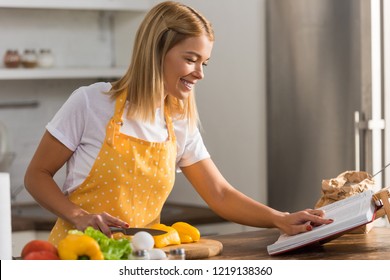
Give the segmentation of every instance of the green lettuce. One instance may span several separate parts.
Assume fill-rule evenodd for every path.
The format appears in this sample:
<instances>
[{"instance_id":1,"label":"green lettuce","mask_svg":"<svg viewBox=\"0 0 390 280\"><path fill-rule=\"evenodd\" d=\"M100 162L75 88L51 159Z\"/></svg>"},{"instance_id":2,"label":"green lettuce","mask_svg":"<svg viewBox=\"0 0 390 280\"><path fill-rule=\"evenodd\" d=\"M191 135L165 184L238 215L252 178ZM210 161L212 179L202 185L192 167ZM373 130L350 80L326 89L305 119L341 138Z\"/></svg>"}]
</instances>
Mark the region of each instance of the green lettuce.
<instances>
[{"instance_id":1,"label":"green lettuce","mask_svg":"<svg viewBox=\"0 0 390 280\"><path fill-rule=\"evenodd\" d=\"M105 260L128 260L131 253L131 245L129 240L123 238L118 240L108 237L100 231L93 228L94 227L89 227L85 229L84 234L88 235L97 241L104 256Z\"/></svg>"}]
</instances>

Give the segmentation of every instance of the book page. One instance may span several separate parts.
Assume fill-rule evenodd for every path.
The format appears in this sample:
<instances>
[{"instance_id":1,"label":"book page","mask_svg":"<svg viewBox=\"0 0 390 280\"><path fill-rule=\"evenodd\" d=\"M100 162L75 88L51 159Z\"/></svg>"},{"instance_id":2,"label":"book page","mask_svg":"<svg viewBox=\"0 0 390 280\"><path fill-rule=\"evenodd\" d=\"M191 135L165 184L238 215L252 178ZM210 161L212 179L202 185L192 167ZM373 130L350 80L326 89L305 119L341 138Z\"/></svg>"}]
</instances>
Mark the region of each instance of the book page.
<instances>
[{"instance_id":1,"label":"book page","mask_svg":"<svg viewBox=\"0 0 390 280\"><path fill-rule=\"evenodd\" d=\"M355 195L347 199L344 199L325 206L318 209L325 211L325 217L327 218L334 219L334 221L343 221L347 219L351 219L352 212L354 216L359 216L365 213L372 202L372 195L375 193L372 191L368 191L359 195Z\"/></svg>"},{"instance_id":2,"label":"book page","mask_svg":"<svg viewBox=\"0 0 390 280\"><path fill-rule=\"evenodd\" d=\"M283 250L300 246L310 243L314 241L323 239L341 232L367 223L371 221L375 212L375 206L372 199L373 191L370 190L319 208L325 211L325 217L335 220L331 224L314 227L313 230L292 236L283 233L276 242L268 247L269 251L276 250Z\"/></svg>"}]
</instances>

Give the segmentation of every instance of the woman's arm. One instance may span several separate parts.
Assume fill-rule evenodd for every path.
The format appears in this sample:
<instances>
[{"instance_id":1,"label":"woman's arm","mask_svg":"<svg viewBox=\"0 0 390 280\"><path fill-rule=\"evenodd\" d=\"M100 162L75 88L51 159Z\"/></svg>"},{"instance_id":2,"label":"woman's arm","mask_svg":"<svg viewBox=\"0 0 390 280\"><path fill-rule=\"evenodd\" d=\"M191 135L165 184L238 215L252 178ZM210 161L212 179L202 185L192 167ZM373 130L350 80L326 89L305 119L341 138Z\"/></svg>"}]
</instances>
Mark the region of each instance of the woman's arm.
<instances>
[{"instance_id":1,"label":"woman's arm","mask_svg":"<svg viewBox=\"0 0 390 280\"><path fill-rule=\"evenodd\" d=\"M320 217L324 214L322 211L309 209L291 214L278 211L252 199L237 190L229 184L219 171L211 159L205 159L187 167L182 168L183 173L207 204L219 215L228 220L241 224L251 226L268 228L277 227L286 233L291 235L306 231L311 230L311 224L320 224L329 223L333 221Z\"/></svg>"},{"instance_id":2,"label":"woman's arm","mask_svg":"<svg viewBox=\"0 0 390 280\"><path fill-rule=\"evenodd\" d=\"M126 223L105 213L97 215L92 215L75 204L70 201L62 192L53 177L56 173L69 159L74 153L54 137L50 133L46 131L43 136L41 141L28 167L25 176L25 186L28 191L39 204L61 218L74 225L78 230L84 230L88 225L98 229L109 236L110 232L108 225L115 225L125 227Z\"/></svg>"}]
</instances>

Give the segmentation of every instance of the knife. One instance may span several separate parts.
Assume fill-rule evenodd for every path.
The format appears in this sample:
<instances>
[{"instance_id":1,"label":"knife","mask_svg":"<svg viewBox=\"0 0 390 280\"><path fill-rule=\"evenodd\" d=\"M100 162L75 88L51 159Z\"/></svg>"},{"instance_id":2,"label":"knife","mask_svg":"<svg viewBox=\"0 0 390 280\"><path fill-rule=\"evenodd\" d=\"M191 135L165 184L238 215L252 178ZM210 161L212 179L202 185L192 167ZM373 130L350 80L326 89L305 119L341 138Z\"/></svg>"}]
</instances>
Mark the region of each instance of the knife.
<instances>
[{"instance_id":1,"label":"knife","mask_svg":"<svg viewBox=\"0 0 390 280\"><path fill-rule=\"evenodd\" d=\"M133 228L135 227L130 228L112 227L110 227L111 233L120 232L126 235L133 235L141 231L147 232L152 235L154 236L164 234L168 232L161 230L146 228Z\"/></svg>"},{"instance_id":2,"label":"knife","mask_svg":"<svg viewBox=\"0 0 390 280\"><path fill-rule=\"evenodd\" d=\"M389 162L387 165L386 165L380 170L371 177L374 177L384 171L390 164Z\"/></svg>"}]
</instances>

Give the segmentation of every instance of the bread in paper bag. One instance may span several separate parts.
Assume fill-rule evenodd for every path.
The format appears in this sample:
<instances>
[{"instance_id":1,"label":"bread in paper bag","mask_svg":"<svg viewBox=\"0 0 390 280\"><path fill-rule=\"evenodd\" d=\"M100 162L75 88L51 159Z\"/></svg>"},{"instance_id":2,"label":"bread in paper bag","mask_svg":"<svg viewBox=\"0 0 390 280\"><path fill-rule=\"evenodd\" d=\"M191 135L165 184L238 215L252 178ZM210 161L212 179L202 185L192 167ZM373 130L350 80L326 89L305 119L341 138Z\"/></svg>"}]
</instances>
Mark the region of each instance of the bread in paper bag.
<instances>
[{"instance_id":1,"label":"bread in paper bag","mask_svg":"<svg viewBox=\"0 0 390 280\"><path fill-rule=\"evenodd\" d=\"M318 208L324 206L351 196L355 194L363 192L367 190L373 189L375 185L372 175L366 172L362 171L345 171L339 175L335 178L329 179L324 179L322 182L321 198L316 203L314 208ZM367 233L372 227L372 223L359 227L350 233Z\"/></svg>"}]
</instances>

